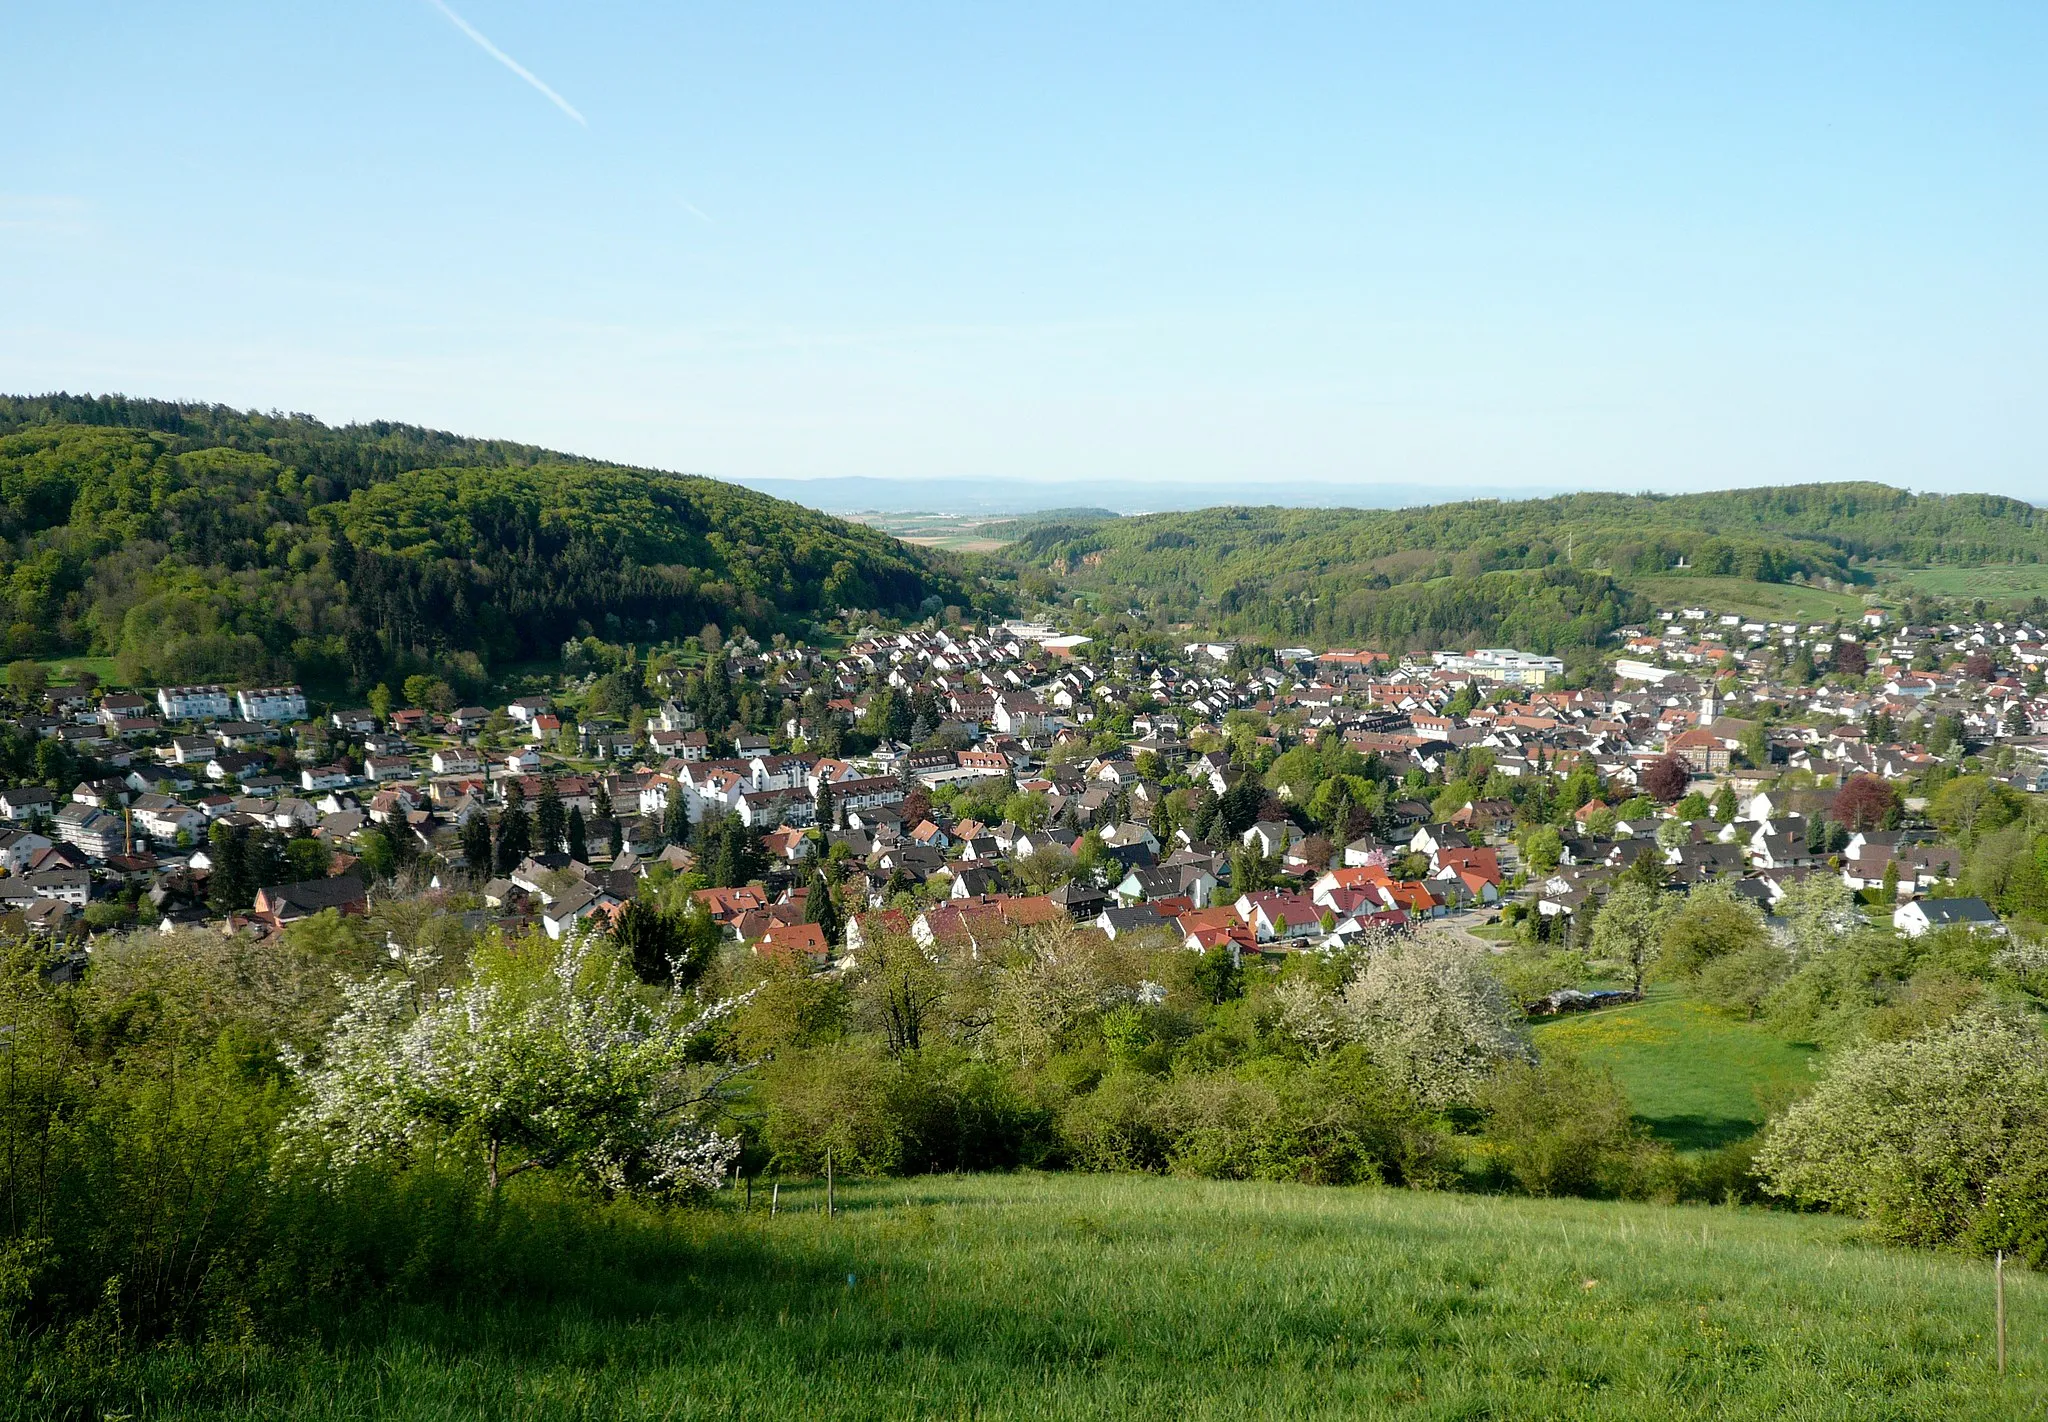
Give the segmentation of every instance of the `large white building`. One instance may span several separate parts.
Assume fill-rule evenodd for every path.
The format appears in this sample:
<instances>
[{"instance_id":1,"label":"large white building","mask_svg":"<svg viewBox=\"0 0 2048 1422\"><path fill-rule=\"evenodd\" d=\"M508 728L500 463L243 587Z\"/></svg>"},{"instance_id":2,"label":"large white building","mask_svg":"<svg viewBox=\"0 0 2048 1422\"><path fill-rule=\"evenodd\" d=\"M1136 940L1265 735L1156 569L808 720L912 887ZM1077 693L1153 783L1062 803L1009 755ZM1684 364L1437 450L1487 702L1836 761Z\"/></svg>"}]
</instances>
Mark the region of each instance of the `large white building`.
<instances>
[{"instance_id":1,"label":"large white building","mask_svg":"<svg viewBox=\"0 0 2048 1422\"><path fill-rule=\"evenodd\" d=\"M1437 652L1433 659L1436 665L1449 670L1468 673L1487 680L1509 685L1540 687L1553 678L1562 677L1563 659L1509 649L1480 649L1468 654Z\"/></svg>"},{"instance_id":2,"label":"large white building","mask_svg":"<svg viewBox=\"0 0 2048 1422\"><path fill-rule=\"evenodd\" d=\"M160 688L157 693L157 703L166 718L175 721L228 718L234 711L230 692L218 684Z\"/></svg>"},{"instance_id":3,"label":"large white building","mask_svg":"<svg viewBox=\"0 0 2048 1422\"><path fill-rule=\"evenodd\" d=\"M306 700L300 687L294 685L243 690L236 695L242 718L251 721L294 721L306 719L307 711Z\"/></svg>"},{"instance_id":4,"label":"large white building","mask_svg":"<svg viewBox=\"0 0 2048 1422\"><path fill-rule=\"evenodd\" d=\"M104 859L122 852L126 836L123 818L94 805L72 802L63 806L53 819L57 836L62 842L76 846L90 857Z\"/></svg>"}]
</instances>

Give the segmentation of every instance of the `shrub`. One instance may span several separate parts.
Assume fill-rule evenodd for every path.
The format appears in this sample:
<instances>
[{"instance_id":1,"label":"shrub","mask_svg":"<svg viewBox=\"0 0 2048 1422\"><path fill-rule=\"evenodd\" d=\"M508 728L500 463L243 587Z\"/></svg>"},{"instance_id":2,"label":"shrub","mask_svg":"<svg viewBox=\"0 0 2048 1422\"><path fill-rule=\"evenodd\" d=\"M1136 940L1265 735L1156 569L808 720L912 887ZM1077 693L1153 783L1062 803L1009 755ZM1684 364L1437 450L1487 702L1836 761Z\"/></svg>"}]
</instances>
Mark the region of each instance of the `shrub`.
<instances>
[{"instance_id":1,"label":"shrub","mask_svg":"<svg viewBox=\"0 0 2048 1422\"><path fill-rule=\"evenodd\" d=\"M1156 1079L1137 1071L1117 1070L1103 1077L1094 1090L1071 1097L1059 1115L1059 1132L1068 1162L1076 1168L1097 1171L1158 1171L1166 1168L1170 1144L1161 1111L1162 1085Z\"/></svg>"},{"instance_id":2,"label":"shrub","mask_svg":"<svg viewBox=\"0 0 2048 1422\"><path fill-rule=\"evenodd\" d=\"M1053 1153L1056 1139L1048 1113L1020 1097L997 1068L940 1045L892 1057L866 1044L788 1052L761 1069L759 1131L776 1167L821 1174L828 1149L838 1170L870 1174L913 1174L940 1171L999 1169L1041 1163Z\"/></svg>"},{"instance_id":3,"label":"shrub","mask_svg":"<svg viewBox=\"0 0 2048 1422\"><path fill-rule=\"evenodd\" d=\"M1485 1115L1484 1132L1497 1166L1522 1189L1537 1196L1642 1194L1656 1151L1634 1119L1627 1098L1608 1075L1593 1072L1570 1058L1555 1057L1536 1062L1511 1062L1502 1066L1479 1092L1479 1104Z\"/></svg>"},{"instance_id":4,"label":"shrub","mask_svg":"<svg viewBox=\"0 0 2048 1422\"><path fill-rule=\"evenodd\" d=\"M1702 1001L1751 1020L1758 1016L1764 1003L1777 986L1791 974L1791 964L1786 954L1774 945L1765 944L1747 948L1711 959L1701 970L1696 979L1696 993Z\"/></svg>"},{"instance_id":5,"label":"shrub","mask_svg":"<svg viewBox=\"0 0 2048 1422\"><path fill-rule=\"evenodd\" d=\"M2013 1248L2042 1263L2048 1193L2048 1046L2030 1025L1976 1015L1919 1038L1873 1045L1842 1055L1812 1094L1791 1106L1771 1127L1758 1154L1757 1170L1777 1195L1861 1216L1886 1240L1921 1245L1963 1244Z\"/></svg>"},{"instance_id":6,"label":"shrub","mask_svg":"<svg viewBox=\"0 0 2048 1422\"><path fill-rule=\"evenodd\" d=\"M1663 918L1660 963L1663 970L1675 978L1694 978L1714 959L1769 945L1771 939L1758 909L1722 885L1705 885L1693 891L1685 904Z\"/></svg>"}]
</instances>

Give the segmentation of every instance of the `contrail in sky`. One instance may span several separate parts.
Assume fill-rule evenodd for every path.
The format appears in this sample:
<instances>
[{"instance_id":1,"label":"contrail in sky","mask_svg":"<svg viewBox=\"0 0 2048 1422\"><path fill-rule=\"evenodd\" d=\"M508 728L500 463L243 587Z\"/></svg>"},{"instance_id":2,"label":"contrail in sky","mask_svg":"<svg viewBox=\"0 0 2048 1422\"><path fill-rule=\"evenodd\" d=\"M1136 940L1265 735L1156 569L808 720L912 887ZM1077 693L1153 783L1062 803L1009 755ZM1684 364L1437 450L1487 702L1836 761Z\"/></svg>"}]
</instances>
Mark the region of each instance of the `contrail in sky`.
<instances>
[{"instance_id":1,"label":"contrail in sky","mask_svg":"<svg viewBox=\"0 0 2048 1422\"><path fill-rule=\"evenodd\" d=\"M572 119L587 128L588 124L583 115L547 84L503 51L467 21L443 0L428 0L431 4L449 19L452 23L486 52L546 97Z\"/></svg>"}]
</instances>

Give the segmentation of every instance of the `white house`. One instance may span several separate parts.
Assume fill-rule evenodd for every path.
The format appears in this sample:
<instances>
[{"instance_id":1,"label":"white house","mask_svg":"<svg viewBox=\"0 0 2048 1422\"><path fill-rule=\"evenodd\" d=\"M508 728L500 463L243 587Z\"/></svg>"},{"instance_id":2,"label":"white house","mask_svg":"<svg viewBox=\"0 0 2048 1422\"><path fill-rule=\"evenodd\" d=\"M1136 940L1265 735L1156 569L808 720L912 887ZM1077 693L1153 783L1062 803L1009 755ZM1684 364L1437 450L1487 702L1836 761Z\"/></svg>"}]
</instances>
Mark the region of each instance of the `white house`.
<instances>
[{"instance_id":1,"label":"white house","mask_svg":"<svg viewBox=\"0 0 2048 1422\"><path fill-rule=\"evenodd\" d=\"M243 719L251 721L302 721L307 715L307 704L301 688L295 685L242 690L235 695Z\"/></svg>"},{"instance_id":2,"label":"white house","mask_svg":"<svg viewBox=\"0 0 2048 1422\"><path fill-rule=\"evenodd\" d=\"M12 874L19 874L39 851L53 847L53 841L46 836L29 831L9 830L0 832L0 867Z\"/></svg>"},{"instance_id":3,"label":"white house","mask_svg":"<svg viewBox=\"0 0 2048 1422\"><path fill-rule=\"evenodd\" d=\"M473 775L482 773L482 762L474 752L464 748L445 748L434 751L430 762L434 775Z\"/></svg>"},{"instance_id":4,"label":"white house","mask_svg":"<svg viewBox=\"0 0 2048 1422\"><path fill-rule=\"evenodd\" d=\"M55 827L59 839L84 851L88 856L102 859L121 852L127 830L121 817L96 807L73 802L62 807L55 816Z\"/></svg>"},{"instance_id":5,"label":"white house","mask_svg":"<svg viewBox=\"0 0 2048 1422\"><path fill-rule=\"evenodd\" d=\"M224 719L233 713L231 695L225 687L216 685L189 686L160 688L157 693L157 704L168 720Z\"/></svg>"},{"instance_id":6,"label":"white house","mask_svg":"<svg viewBox=\"0 0 2048 1422\"><path fill-rule=\"evenodd\" d=\"M154 843L172 843L181 829L188 830L196 837L205 834L206 816L195 808L163 794L146 794L137 798L130 808L136 827Z\"/></svg>"},{"instance_id":7,"label":"white house","mask_svg":"<svg viewBox=\"0 0 2048 1422\"><path fill-rule=\"evenodd\" d=\"M555 899L542 910L542 926L549 938L559 940L572 931L575 925L592 916L616 908L622 901L616 894L585 884L580 884L564 895Z\"/></svg>"},{"instance_id":8,"label":"white house","mask_svg":"<svg viewBox=\"0 0 2048 1422\"><path fill-rule=\"evenodd\" d=\"M2005 928L1995 912L1981 898L1915 899L1898 907L1893 914L1893 926L1910 938L1917 938L1932 930L1951 927L1960 927L1975 932L2005 933Z\"/></svg>"},{"instance_id":9,"label":"white house","mask_svg":"<svg viewBox=\"0 0 2048 1422\"><path fill-rule=\"evenodd\" d=\"M0 791L0 814L11 820L20 821L35 815L53 813L56 806L55 797L49 789L37 786L27 787L14 787Z\"/></svg>"},{"instance_id":10,"label":"white house","mask_svg":"<svg viewBox=\"0 0 2048 1422\"><path fill-rule=\"evenodd\" d=\"M1255 845L1262 857L1273 858L1281 856L1290 848L1297 831L1289 823L1261 821L1248 828L1240 837L1240 842L1247 845Z\"/></svg>"},{"instance_id":11,"label":"white house","mask_svg":"<svg viewBox=\"0 0 2048 1422\"><path fill-rule=\"evenodd\" d=\"M337 789L347 786L352 778L348 771L337 765L325 765L316 767L304 767L301 771L301 784L303 791L314 792Z\"/></svg>"}]
</instances>

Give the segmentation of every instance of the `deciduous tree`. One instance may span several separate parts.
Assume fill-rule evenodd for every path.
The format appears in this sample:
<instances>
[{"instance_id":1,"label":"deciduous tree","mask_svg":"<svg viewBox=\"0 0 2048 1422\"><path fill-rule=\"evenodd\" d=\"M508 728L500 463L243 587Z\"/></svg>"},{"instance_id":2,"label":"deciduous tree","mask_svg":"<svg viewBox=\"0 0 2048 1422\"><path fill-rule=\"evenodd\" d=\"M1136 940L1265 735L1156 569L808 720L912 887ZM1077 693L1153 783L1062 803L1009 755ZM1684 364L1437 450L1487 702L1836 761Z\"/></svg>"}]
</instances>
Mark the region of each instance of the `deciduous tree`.
<instances>
[{"instance_id":1,"label":"deciduous tree","mask_svg":"<svg viewBox=\"0 0 2048 1422\"><path fill-rule=\"evenodd\" d=\"M737 1069L701 1066L697 1039L737 1005L737 999L707 1005L678 990L650 999L596 932L581 932L552 947L534 971L520 955L482 954L471 979L446 995L421 992L413 979L395 975L358 980L346 988L346 1004L315 1065L297 1063L307 1102L286 1123L286 1137L297 1149L345 1164L374 1158L403 1162L438 1153L476 1162L493 1194L507 1181L527 1172L568 1169L602 1189L660 1194L716 1187L740 1145L711 1128L705 1116Z\"/></svg>"}]
</instances>

